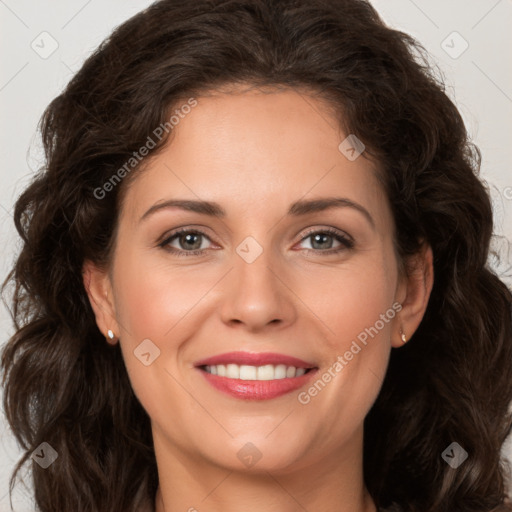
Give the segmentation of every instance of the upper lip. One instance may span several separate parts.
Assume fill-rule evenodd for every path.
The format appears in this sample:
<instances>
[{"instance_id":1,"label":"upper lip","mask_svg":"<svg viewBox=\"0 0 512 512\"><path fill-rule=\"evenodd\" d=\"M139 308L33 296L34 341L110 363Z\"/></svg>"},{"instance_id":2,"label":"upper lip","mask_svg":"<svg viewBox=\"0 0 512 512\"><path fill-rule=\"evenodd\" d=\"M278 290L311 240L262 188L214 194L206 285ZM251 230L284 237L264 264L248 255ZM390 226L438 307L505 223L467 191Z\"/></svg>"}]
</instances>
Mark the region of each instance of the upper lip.
<instances>
[{"instance_id":1,"label":"upper lip","mask_svg":"<svg viewBox=\"0 0 512 512\"><path fill-rule=\"evenodd\" d=\"M314 364L295 357L277 353L266 352L262 353L254 353L242 351L219 354L196 362L195 361L194 366L210 366L224 364L231 364L255 366L262 366L270 364L275 365L282 364L299 368L315 368Z\"/></svg>"}]
</instances>

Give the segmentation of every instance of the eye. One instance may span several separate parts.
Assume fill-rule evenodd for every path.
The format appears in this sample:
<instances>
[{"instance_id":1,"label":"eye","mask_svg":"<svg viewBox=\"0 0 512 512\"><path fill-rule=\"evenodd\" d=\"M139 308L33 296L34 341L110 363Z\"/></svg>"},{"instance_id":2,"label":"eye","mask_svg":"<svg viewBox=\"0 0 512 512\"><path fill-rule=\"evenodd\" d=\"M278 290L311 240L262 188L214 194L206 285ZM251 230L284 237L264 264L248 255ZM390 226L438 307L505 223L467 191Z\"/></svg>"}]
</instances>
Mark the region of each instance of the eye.
<instances>
[{"instance_id":1,"label":"eye","mask_svg":"<svg viewBox=\"0 0 512 512\"><path fill-rule=\"evenodd\" d=\"M338 253L345 250L350 249L354 247L354 241L345 234L332 228L325 228L325 229L310 231L303 237L301 241L307 240L311 240L311 249L306 248L307 252L330 254ZM339 246L337 248L333 248L333 239L338 242Z\"/></svg>"},{"instance_id":2,"label":"eye","mask_svg":"<svg viewBox=\"0 0 512 512\"><path fill-rule=\"evenodd\" d=\"M206 250L206 248L203 244L204 239L211 240L202 232L197 230L187 229L181 229L176 231L175 231L165 238L159 245L159 246L172 253L178 256L190 256L203 254ZM178 248L174 247L173 243L178 245Z\"/></svg>"},{"instance_id":3,"label":"eye","mask_svg":"<svg viewBox=\"0 0 512 512\"><path fill-rule=\"evenodd\" d=\"M206 253L208 248L208 244L204 245L203 242L207 240L211 241L207 235L199 230L183 228L171 233L158 245L167 251L179 256L197 256ZM311 239L311 249L307 248L304 250L318 254L335 254L354 247L354 241L347 235L340 231L330 228L309 231L300 241ZM336 248L333 248L333 238L340 245Z\"/></svg>"}]
</instances>

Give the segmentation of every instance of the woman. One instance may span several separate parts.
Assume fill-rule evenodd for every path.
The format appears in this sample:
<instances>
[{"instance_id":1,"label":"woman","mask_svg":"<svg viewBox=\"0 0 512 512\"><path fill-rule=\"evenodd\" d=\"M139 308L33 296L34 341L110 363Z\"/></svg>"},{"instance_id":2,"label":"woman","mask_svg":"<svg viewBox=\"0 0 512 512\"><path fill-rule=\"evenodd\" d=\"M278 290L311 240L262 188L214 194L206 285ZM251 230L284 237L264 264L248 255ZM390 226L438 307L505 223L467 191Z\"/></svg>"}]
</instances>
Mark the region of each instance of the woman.
<instances>
[{"instance_id":1,"label":"woman","mask_svg":"<svg viewBox=\"0 0 512 512\"><path fill-rule=\"evenodd\" d=\"M486 265L493 224L489 196L478 178L479 152L469 141L460 115L429 68L418 42L386 26L367 2L360 0L196 0L161 0L117 28L46 110L41 124L47 164L16 202L15 223L24 243L8 283L14 284L13 313L17 330L3 351L5 411L14 433L26 451L17 469L32 457L36 503L41 511L271 511L506 511L506 465L499 452L511 427L512 373L511 292Z\"/></svg>"}]
</instances>

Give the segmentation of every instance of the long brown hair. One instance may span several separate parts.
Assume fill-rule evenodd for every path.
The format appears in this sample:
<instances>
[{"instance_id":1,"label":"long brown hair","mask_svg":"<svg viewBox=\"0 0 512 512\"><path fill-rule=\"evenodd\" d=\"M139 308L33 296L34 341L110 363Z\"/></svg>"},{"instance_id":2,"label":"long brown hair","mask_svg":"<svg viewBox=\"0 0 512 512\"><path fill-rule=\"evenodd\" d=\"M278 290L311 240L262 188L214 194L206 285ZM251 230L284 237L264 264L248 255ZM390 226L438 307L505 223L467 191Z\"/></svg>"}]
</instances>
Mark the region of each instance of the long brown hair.
<instances>
[{"instance_id":1,"label":"long brown hair","mask_svg":"<svg viewBox=\"0 0 512 512\"><path fill-rule=\"evenodd\" d=\"M512 293L487 264L493 221L489 194L478 177L480 153L471 143L458 110L448 98L421 45L408 35L386 26L368 2L359 0L161 0L116 28L45 111L41 123L46 162L15 204L14 220L23 245L6 284L16 331L1 353L5 413L14 434L25 451L11 478L11 492L16 474L42 442L47 442L59 453L57 461L45 470L34 464L32 470L35 501L42 512L72 510L77 512L132 511L153 500L158 482L149 417L132 391L119 347L108 345L99 331L83 286L81 271L84 259L108 265L125 178L101 199L103 187L165 121L180 97L190 97L234 83L307 89L326 100L339 112L340 127L364 141L367 156L375 158L393 211L397 234L395 244L401 262L419 249L420 240L427 240L434 252L435 281L425 317L409 344L393 352L381 391L364 424L364 480L378 507L395 501L411 512L479 512L512 510L505 502L507 467L499 451L511 430L512 372ZM455 470L440 456L453 441L460 444L470 457ZM150 154L156 154L169 137L164 135Z\"/></svg>"}]
</instances>

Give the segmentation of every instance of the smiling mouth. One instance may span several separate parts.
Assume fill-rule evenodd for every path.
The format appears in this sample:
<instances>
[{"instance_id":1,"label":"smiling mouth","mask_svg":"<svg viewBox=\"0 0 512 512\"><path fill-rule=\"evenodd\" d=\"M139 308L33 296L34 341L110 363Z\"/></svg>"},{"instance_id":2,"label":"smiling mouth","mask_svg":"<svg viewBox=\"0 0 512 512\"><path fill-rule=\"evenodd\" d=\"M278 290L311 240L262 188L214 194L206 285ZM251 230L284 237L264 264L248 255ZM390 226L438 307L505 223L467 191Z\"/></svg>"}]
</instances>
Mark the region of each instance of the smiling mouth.
<instances>
[{"instance_id":1,"label":"smiling mouth","mask_svg":"<svg viewBox=\"0 0 512 512\"><path fill-rule=\"evenodd\" d=\"M307 368L290 366L282 364L267 364L259 366L231 364L201 365L196 367L213 388L236 399L247 401L259 401L273 399L287 395L308 384L318 370L318 367Z\"/></svg>"},{"instance_id":2,"label":"smiling mouth","mask_svg":"<svg viewBox=\"0 0 512 512\"><path fill-rule=\"evenodd\" d=\"M249 381L266 381L301 377L315 368L305 368L279 364L275 365L269 364L258 366L231 364L203 365L198 368L210 374L231 379L236 379Z\"/></svg>"},{"instance_id":3,"label":"smiling mouth","mask_svg":"<svg viewBox=\"0 0 512 512\"><path fill-rule=\"evenodd\" d=\"M290 394L307 384L319 369L312 361L308 361L289 355L269 352L257 353L242 351L236 351L216 355L195 362L194 366L200 373L208 384L218 391L240 400L268 400Z\"/></svg>"}]
</instances>

